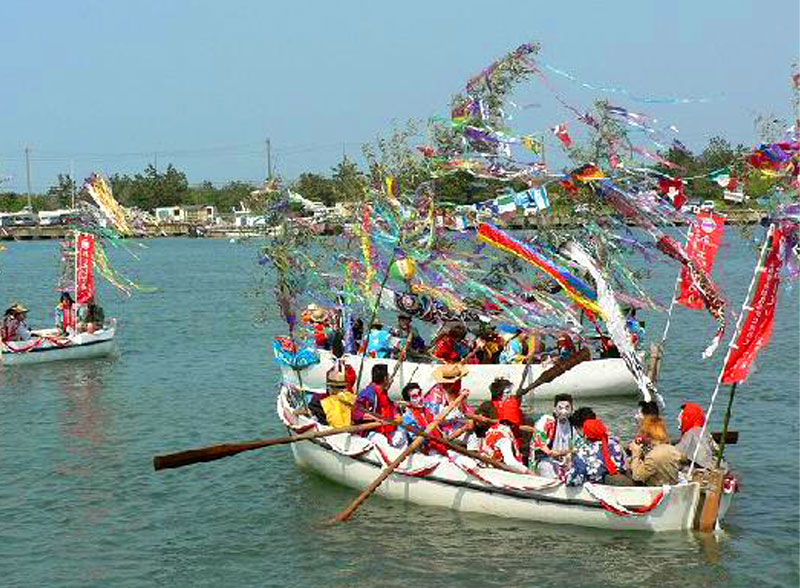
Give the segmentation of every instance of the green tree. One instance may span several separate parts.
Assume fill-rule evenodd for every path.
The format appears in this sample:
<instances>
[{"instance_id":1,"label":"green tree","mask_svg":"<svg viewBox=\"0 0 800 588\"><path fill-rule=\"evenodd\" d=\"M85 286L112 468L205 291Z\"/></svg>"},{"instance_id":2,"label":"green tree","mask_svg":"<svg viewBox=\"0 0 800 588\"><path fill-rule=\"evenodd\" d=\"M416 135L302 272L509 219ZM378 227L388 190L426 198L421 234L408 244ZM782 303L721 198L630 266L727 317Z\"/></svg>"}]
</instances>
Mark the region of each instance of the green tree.
<instances>
[{"instance_id":1,"label":"green tree","mask_svg":"<svg viewBox=\"0 0 800 588\"><path fill-rule=\"evenodd\" d=\"M345 202L356 201L362 199L366 185L366 178L355 163L350 161L345 156L341 162L332 168L332 185L335 198L336 201Z\"/></svg>"},{"instance_id":2,"label":"green tree","mask_svg":"<svg viewBox=\"0 0 800 588\"><path fill-rule=\"evenodd\" d=\"M69 176L65 174L58 174L56 185L50 187L47 192L46 195L54 199L57 203L59 208L67 208L71 206L73 193L77 193L77 188L73 179Z\"/></svg>"},{"instance_id":3,"label":"green tree","mask_svg":"<svg viewBox=\"0 0 800 588\"><path fill-rule=\"evenodd\" d=\"M327 206L333 206L336 200L336 193L334 189L334 182L330 179L315 173L306 172L301 174L293 184L292 189L304 197L317 202L321 202Z\"/></svg>"}]
</instances>

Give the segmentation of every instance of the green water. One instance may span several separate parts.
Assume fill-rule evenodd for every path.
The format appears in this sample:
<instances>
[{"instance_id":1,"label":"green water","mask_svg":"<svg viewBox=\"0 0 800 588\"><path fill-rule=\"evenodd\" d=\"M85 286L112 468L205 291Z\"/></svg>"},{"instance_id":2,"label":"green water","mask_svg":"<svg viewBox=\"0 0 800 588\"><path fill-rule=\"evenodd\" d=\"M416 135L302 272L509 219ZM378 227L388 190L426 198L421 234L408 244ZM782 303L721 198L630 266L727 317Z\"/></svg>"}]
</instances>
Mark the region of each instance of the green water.
<instances>
[{"instance_id":1,"label":"green water","mask_svg":"<svg viewBox=\"0 0 800 588\"><path fill-rule=\"evenodd\" d=\"M123 299L104 289L106 315L119 317L119 357L0 370L0 586L548 586L798 586L798 570L798 290L782 292L773 342L759 359L757 372L738 391L732 428L740 431L740 442L727 453L742 479L742 489L728 515L726 534L712 541L691 533L629 534L519 522L370 498L352 522L332 528L319 524L346 506L356 493L295 468L289 447L277 447L224 460L156 474L151 466L152 455L219 442L247 440L284 433L273 409L279 373L267 350L270 339L283 331L273 312L273 322L258 325L253 318L263 301L251 296L258 270L255 245L235 245L221 240L147 240L138 263L115 253L116 265L133 272L141 283L158 286L158 293ZM675 315L661 382L672 426L679 403L691 399L707 404L725 350L703 363L699 354L714 334L714 321L704 313L679 309ZM0 304L19 299L31 308L31 324L51 323L58 247L52 242L9 243L0 257ZM755 253L733 235L720 254L716 276L737 310L750 279ZM627 434L632 428L633 402L617 400L593 403L596 410L616 430ZM672 290L675 266L654 265L654 288L666 301ZM647 317L649 334L660 333L663 317ZM721 408L712 418L715 430L722 420Z\"/></svg>"}]
</instances>

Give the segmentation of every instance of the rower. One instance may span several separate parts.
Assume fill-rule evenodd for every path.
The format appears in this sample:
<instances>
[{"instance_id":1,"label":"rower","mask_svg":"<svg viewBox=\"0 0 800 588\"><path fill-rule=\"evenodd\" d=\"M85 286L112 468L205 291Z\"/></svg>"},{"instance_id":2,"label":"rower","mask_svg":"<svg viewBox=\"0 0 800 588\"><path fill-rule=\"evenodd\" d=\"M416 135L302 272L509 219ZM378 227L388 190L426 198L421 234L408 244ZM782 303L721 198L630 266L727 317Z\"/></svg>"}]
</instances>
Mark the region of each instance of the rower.
<instances>
[{"instance_id":1,"label":"rower","mask_svg":"<svg viewBox=\"0 0 800 588\"><path fill-rule=\"evenodd\" d=\"M475 424L475 434L480 439L479 452L497 461L501 461L521 473L528 473L527 469L522 461L518 444L512 429L513 424L506 413L505 407L499 413L492 402L483 402L475 413L490 420L497 420L499 422L489 425L484 421Z\"/></svg>"},{"instance_id":2,"label":"rower","mask_svg":"<svg viewBox=\"0 0 800 588\"><path fill-rule=\"evenodd\" d=\"M3 342L12 341L28 341L31 337L31 332L26 323L26 317L28 309L19 303L15 302L5 311L2 323L2 332L1 334Z\"/></svg>"},{"instance_id":3,"label":"rower","mask_svg":"<svg viewBox=\"0 0 800 588\"><path fill-rule=\"evenodd\" d=\"M610 434L604 424L598 419L589 419L584 422L583 431L586 442L576 449L569 470L562 474L562 478L567 485L578 486L588 482L603 484L613 483L617 478L624 480L625 458L618 438Z\"/></svg>"},{"instance_id":4,"label":"rower","mask_svg":"<svg viewBox=\"0 0 800 588\"><path fill-rule=\"evenodd\" d=\"M567 458L570 454L573 446L573 429L570 420L573 410L573 397L568 394L556 394L554 401L553 413L544 415L536 421L533 442L534 450L532 454L535 471L543 477L556 478L563 474L567 464Z\"/></svg>"},{"instance_id":5,"label":"rower","mask_svg":"<svg viewBox=\"0 0 800 588\"><path fill-rule=\"evenodd\" d=\"M705 422L705 416L701 407L695 403L687 403L682 405L678 417L681 435L676 447L689 461L695 459L695 469L700 468L709 470L714 468L715 464L714 460L718 450L717 445L707 430L701 438L702 429ZM720 465L724 471L728 467L723 459Z\"/></svg>"},{"instance_id":6,"label":"rower","mask_svg":"<svg viewBox=\"0 0 800 588\"><path fill-rule=\"evenodd\" d=\"M369 412L386 421L394 421L397 410L394 404L389 398L387 386L388 374L388 368L386 364L375 364L371 370L372 381L358 393L353 410L352 419L354 424L364 423L376 419ZM392 424L379 427L376 431L388 437L392 435L396 427Z\"/></svg>"}]
</instances>

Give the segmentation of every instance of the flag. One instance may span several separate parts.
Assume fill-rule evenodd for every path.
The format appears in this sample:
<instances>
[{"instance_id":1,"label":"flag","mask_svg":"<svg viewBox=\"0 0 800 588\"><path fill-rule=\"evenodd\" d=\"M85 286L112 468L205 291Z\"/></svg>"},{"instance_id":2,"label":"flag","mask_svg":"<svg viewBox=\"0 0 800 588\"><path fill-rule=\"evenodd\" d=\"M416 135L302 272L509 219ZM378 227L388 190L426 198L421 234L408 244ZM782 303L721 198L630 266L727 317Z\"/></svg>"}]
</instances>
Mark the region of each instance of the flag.
<instances>
[{"instance_id":1,"label":"flag","mask_svg":"<svg viewBox=\"0 0 800 588\"><path fill-rule=\"evenodd\" d=\"M725 217L715 215L709 211L702 211L697 216L687 246L686 253L705 273L710 274L724 231ZM691 309L702 309L705 305L701 295L687 267L683 267L681 272L680 291L677 302Z\"/></svg>"},{"instance_id":2,"label":"flag","mask_svg":"<svg viewBox=\"0 0 800 588\"><path fill-rule=\"evenodd\" d=\"M659 188L664 195L671 201L675 209L681 210L680 209L688 199L683 191L684 184L683 180L679 178L675 179L665 177L659 179Z\"/></svg>"},{"instance_id":3,"label":"flag","mask_svg":"<svg viewBox=\"0 0 800 588\"><path fill-rule=\"evenodd\" d=\"M80 233L76 240L76 303L83 304L89 301L95 295L95 288L93 272L94 250L94 238L91 234Z\"/></svg>"},{"instance_id":4,"label":"flag","mask_svg":"<svg viewBox=\"0 0 800 588\"><path fill-rule=\"evenodd\" d=\"M593 164L589 163L582 166L573 171L572 174L573 179L578 181L585 182L600 180L606 177L602 170Z\"/></svg>"},{"instance_id":5,"label":"flag","mask_svg":"<svg viewBox=\"0 0 800 588\"><path fill-rule=\"evenodd\" d=\"M537 188L533 188L529 191L535 207L537 211L542 212L550 207L550 203L547 191L545 185Z\"/></svg>"},{"instance_id":6,"label":"flag","mask_svg":"<svg viewBox=\"0 0 800 588\"><path fill-rule=\"evenodd\" d=\"M561 141L566 148L570 148L573 142L567 130L566 123L562 123L553 127L552 131Z\"/></svg>"},{"instance_id":7,"label":"flag","mask_svg":"<svg viewBox=\"0 0 800 588\"><path fill-rule=\"evenodd\" d=\"M494 200L497 208L498 214L503 214L513 212L515 212L517 208L513 194L507 194L498 197Z\"/></svg>"},{"instance_id":8,"label":"flag","mask_svg":"<svg viewBox=\"0 0 800 588\"><path fill-rule=\"evenodd\" d=\"M542 145L540 141L531 136L522 136L521 141L523 146L532 152L539 155L542 151Z\"/></svg>"},{"instance_id":9,"label":"flag","mask_svg":"<svg viewBox=\"0 0 800 588\"><path fill-rule=\"evenodd\" d=\"M759 276L755 294L749 307L749 311L735 344L731 344L731 351L724 367L722 382L728 384L743 382L747 377L751 366L761 348L767 345L772 334L782 258L782 252L785 242L785 236L780 228L776 228L773 234L771 247Z\"/></svg>"}]
</instances>

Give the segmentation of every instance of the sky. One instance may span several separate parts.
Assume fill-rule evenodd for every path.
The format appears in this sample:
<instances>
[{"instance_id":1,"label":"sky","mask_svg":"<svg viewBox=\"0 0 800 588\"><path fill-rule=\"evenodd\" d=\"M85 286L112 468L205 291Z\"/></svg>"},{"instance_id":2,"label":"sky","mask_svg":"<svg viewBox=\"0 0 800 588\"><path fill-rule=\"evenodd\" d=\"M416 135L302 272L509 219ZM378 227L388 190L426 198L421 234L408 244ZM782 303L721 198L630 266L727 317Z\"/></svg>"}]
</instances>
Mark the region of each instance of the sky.
<instances>
[{"instance_id":1,"label":"sky","mask_svg":"<svg viewBox=\"0 0 800 588\"><path fill-rule=\"evenodd\" d=\"M556 74L522 84L514 96L513 129L526 133L546 133L547 150L555 154L560 147L549 129L563 121L577 128L574 115L560 105L555 96L583 110L602 97L679 129L675 137L697 151L714 135L749 146L758 143L753 122L758 113L792 119L791 67L800 51L800 2L781 0L769 3L742 0L573 2L374 1L302 2L175 0L34 1L4 0L0 20L0 190L26 191L25 148L29 148L32 192L44 192L62 172L81 180L95 170L106 174L139 172L152 162L162 171L169 162L186 173L190 182L264 181L266 173L266 139L270 140L274 171L289 180L304 171L327 173L345 155L360 162L360 147L408 120L447 114L451 98L473 74L523 42L541 43L540 61L593 85L627 89L630 94L592 92ZM636 101L631 96L703 99L685 103L650 104Z\"/></svg>"}]
</instances>

